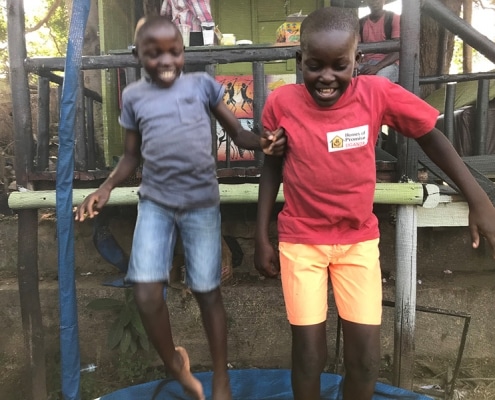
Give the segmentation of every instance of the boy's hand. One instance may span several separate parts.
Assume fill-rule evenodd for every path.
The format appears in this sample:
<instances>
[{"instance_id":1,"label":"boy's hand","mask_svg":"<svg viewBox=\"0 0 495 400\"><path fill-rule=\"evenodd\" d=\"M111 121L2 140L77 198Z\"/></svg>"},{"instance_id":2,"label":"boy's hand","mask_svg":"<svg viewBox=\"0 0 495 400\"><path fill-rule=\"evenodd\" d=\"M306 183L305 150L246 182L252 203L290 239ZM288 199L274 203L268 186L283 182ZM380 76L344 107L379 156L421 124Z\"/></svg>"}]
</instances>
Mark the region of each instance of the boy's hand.
<instances>
[{"instance_id":1,"label":"boy's hand","mask_svg":"<svg viewBox=\"0 0 495 400\"><path fill-rule=\"evenodd\" d=\"M271 244L269 242L265 243L256 243L255 247L254 258L254 262L256 270L262 275L269 278L275 278L279 276L280 270L279 258L278 255Z\"/></svg>"},{"instance_id":2,"label":"boy's hand","mask_svg":"<svg viewBox=\"0 0 495 400\"><path fill-rule=\"evenodd\" d=\"M84 221L87 217L92 218L97 215L101 209L107 202L110 196L110 191L104 188L100 188L86 197L83 202L75 211L75 220L80 222Z\"/></svg>"},{"instance_id":3,"label":"boy's hand","mask_svg":"<svg viewBox=\"0 0 495 400\"><path fill-rule=\"evenodd\" d=\"M260 140L260 144L263 151L266 155L280 156L284 155L286 147L286 143L287 139L283 128L279 128L272 132L265 130L262 134Z\"/></svg>"},{"instance_id":4,"label":"boy's hand","mask_svg":"<svg viewBox=\"0 0 495 400\"><path fill-rule=\"evenodd\" d=\"M495 209L490 203L485 207L479 208L479 207L474 210L470 210L469 217L469 225L472 241L472 247L476 249L480 244L480 236L484 236L491 246L492 256L495 260Z\"/></svg>"}]
</instances>

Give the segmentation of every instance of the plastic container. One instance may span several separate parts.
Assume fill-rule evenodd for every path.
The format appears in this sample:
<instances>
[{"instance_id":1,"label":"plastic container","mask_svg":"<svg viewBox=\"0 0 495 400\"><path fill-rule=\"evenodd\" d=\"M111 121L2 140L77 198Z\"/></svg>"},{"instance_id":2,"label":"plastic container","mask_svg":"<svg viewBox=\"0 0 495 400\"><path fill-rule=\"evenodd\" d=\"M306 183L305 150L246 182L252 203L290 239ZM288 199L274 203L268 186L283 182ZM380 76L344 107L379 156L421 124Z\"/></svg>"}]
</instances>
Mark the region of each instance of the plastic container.
<instances>
[{"instance_id":1,"label":"plastic container","mask_svg":"<svg viewBox=\"0 0 495 400\"><path fill-rule=\"evenodd\" d=\"M226 46L231 45L235 45L236 43L236 36L233 34L228 33L224 33L223 35L222 33L221 45L225 45Z\"/></svg>"},{"instance_id":2,"label":"plastic container","mask_svg":"<svg viewBox=\"0 0 495 400\"><path fill-rule=\"evenodd\" d=\"M205 46L213 45L214 43L214 33L215 23L213 22L202 22L201 24L203 37L203 41Z\"/></svg>"}]
</instances>

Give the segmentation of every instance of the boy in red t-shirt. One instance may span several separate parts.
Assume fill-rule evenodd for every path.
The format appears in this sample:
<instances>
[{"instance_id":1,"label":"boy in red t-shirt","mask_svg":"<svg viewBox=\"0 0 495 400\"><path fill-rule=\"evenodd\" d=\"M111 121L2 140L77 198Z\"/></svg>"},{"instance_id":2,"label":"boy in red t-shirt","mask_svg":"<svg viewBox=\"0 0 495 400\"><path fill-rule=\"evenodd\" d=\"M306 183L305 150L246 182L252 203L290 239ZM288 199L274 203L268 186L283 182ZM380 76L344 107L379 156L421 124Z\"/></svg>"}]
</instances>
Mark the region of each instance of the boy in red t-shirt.
<instances>
[{"instance_id":1,"label":"boy in red t-shirt","mask_svg":"<svg viewBox=\"0 0 495 400\"><path fill-rule=\"evenodd\" d=\"M416 141L430 158L452 179L462 192L470 208L469 223L474 248L478 247L482 234L495 249L495 210L488 197L474 179L449 141L435 126L437 111L413 94L384 78L375 76L352 76L361 53L357 50L359 23L354 14L347 10L334 7L319 9L308 16L301 25L301 47L295 58L305 83L285 85L272 92L268 98L263 113L263 125L267 130L284 129L287 137L286 155L284 159L266 155L260 181L255 247L255 265L259 272L268 277L276 277L280 270L285 303L292 332L292 386L295 400L320 400L320 376L327 358L326 330L328 282L330 276L338 312L343 324L345 377L342 390L344 400L372 399L380 363L381 281L378 244L379 240L378 220L373 213L373 198L376 180L375 146L380 125L386 124ZM268 233L269 222L283 174L285 204L278 216L279 256L270 243Z\"/></svg>"}]
</instances>

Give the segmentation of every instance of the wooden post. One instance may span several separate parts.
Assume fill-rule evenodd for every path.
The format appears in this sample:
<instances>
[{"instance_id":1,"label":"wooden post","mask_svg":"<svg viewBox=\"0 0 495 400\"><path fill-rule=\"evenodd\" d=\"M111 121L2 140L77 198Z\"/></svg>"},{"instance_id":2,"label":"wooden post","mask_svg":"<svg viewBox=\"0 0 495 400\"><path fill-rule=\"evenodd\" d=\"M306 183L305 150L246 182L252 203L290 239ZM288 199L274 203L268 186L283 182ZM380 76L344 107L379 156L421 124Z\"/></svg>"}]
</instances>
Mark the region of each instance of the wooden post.
<instances>
[{"instance_id":1,"label":"wooden post","mask_svg":"<svg viewBox=\"0 0 495 400\"><path fill-rule=\"evenodd\" d=\"M84 97L85 101L85 119L86 123L85 125L86 129L87 149L88 154L87 158L88 162L88 170L94 170L96 167L96 143L95 139L94 118L94 100L89 97Z\"/></svg>"},{"instance_id":2,"label":"wooden post","mask_svg":"<svg viewBox=\"0 0 495 400\"><path fill-rule=\"evenodd\" d=\"M393 384L408 389L412 389L414 364L414 344L416 293L416 262L417 234L416 206L398 206L397 215L396 244L396 297L393 376ZM408 90L417 94L419 90L420 1L404 1L401 19L401 34L399 83ZM418 157L417 144L409 139L398 136L398 162L400 177L417 180L417 163Z\"/></svg>"},{"instance_id":3,"label":"wooden post","mask_svg":"<svg viewBox=\"0 0 495 400\"><path fill-rule=\"evenodd\" d=\"M456 87L457 83L453 82L446 83L445 90L444 129L444 133L452 144L454 144L454 115L455 101Z\"/></svg>"},{"instance_id":4,"label":"wooden post","mask_svg":"<svg viewBox=\"0 0 495 400\"><path fill-rule=\"evenodd\" d=\"M253 131L259 135L261 135L263 131L262 118L262 111L264 107L266 100L266 94L265 73L264 62L253 62L252 67L254 84L253 103ZM263 164L264 157L262 152L256 152L255 155L257 165L260 166Z\"/></svg>"},{"instance_id":5,"label":"wooden post","mask_svg":"<svg viewBox=\"0 0 495 400\"><path fill-rule=\"evenodd\" d=\"M486 148L488 125L489 94L490 81L484 79L479 81L478 82L478 88L476 106L475 133L475 155L486 155Z\"/></svg>"},{"instance_id":6,"label":"wooden post","mask_svg":"<svg viewBox=\"0 0 495 400\"><path fill-rule=\"evenodd\" d=\"M26 353L24 361L28 367L30 382L26 383L28 399L37 400L47 399L45 356L40 300L39 295L37 262L38 244L38 214L36 210L23 210L18 213L18 256L17 267L22 323ZM33 169L34 148L32 133L32 120L28 78L24 63L26 58L24 4L22 0L7 0L7 25L9 60L14 126L15 158L15 168L17 188L32 188L27 176Z\"/></svg>"},{"instance_id":7,"label":"wooden post","mask_svg":"<svg viewBox=\"0 0 495 400\"><path fill-rule=\"evenodd\" d=\"M463 72L464 74L472 72L472 60L473 52L472 47L467 44L463 41ZM472 23L473 4L473 0L463 0L463 19L467 24L471 25Z\"/></svg>"},{"instance_id":8,"label":"wooden post","mask_svg":"<svg viewBox=\"0 0 495 400\"><path fill-rule=\"evenodd\" d=\"M415 320L416 298L417 254L417 211L415 206L402 205L397 207L396 242L396 288L394 349L393 380L393 385L411 390L413 385L415 348Z\"/></svg>"},{"instance_id":9,"label":"wooden post","mask_svg":"<svg viewBox=\"0 0 495 400\"><path fill-rule=\"evenodd\" d=\"M217 152L217 135L216 120L212 113L210 116L211 124L212 149L212 153L215 159L218 159ZM205 71L212 77L214 78L216 74L215 69L215 64L207 64L205 67Z\"/></svg>"},{"instance_id":10,"label":"wooden post","mask_svg":"<svg viewBox=\"0 0 495 400\"><path fill-rule=\"evenodd\" d=\"M74 130L75 132L75 171L88 171L88 144L86 138L85 113L84 90L84 76L82 71L79 77L79 82L76 105L76 114Z\"/></svg>"},{"instance_id":11,"label":"wooden post","mask_svg":"<svg viewBox=\"0 0 495 400\"><path fill-rule=\"evenodd\" d=\"M36 171L44 171L48 168L49 154L49 138L50 110L50 83L48 78L44 77L39 77L38 82L38 117L37 138L36 161Z\"/></svg>"}]
</instances>

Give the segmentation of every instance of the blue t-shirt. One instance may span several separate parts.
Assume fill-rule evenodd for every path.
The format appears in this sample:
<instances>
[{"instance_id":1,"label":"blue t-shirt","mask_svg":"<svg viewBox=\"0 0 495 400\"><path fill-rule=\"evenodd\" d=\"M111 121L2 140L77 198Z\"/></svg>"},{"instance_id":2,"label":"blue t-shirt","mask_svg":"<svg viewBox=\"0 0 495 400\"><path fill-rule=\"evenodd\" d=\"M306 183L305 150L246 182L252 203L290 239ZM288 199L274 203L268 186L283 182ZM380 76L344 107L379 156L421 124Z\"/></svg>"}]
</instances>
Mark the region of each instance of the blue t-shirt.
<instances>
[{"instance_id":1,"label":"blue t-shirt","mask_svg":"<svg viewBox=\"0 0 495 400\"><path fill-rule=\"evenodd\" d=\"M223 87L205 72L181 74L170 88L161 88L147 78L132 83L125 88L122 95L122 110L119 120L122 128L139 132L142 137L141 153L143 160L142 182L139 189L140 197L149 199L166 206L179 209L187 209L213 206L219 204L219 192L216 174L216 163L212 153L212 142L211 121L209 111L221 101L223 96Z\"/></svg>"}]
</instances>

